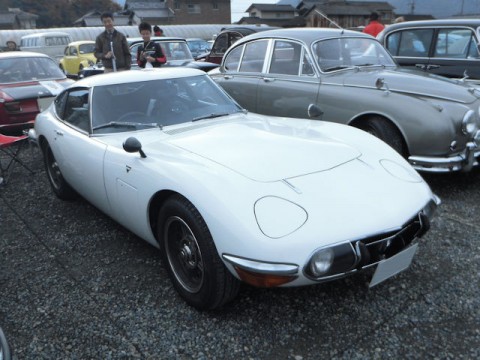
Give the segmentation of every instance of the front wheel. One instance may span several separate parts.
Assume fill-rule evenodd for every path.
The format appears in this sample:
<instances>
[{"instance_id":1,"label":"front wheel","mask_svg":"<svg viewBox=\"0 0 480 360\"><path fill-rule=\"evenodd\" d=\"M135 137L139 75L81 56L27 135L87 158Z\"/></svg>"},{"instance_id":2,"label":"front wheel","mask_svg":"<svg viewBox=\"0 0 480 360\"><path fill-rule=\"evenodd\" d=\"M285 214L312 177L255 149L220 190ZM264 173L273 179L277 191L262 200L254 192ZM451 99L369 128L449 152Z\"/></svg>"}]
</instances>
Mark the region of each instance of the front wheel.
<instances>
[{"instance_id":1,"label":"front wheel","mask_svg":"<svg viewBox=\"0 0 480 360\"><path fill-rule=\"evenodd\" d=\"M359 128L375 136L383 141L389 145L400 154L403 156L406 156L406 151L402 136L398 129L391 123L386 119L376 116L378 117L372 117L366 120L361 124L360 124Z\"/></svg>"},{"instance_id":2,"label":"front wheel","mask_svg":"<svg viewBox=\"0 0 480 360\"><path fill-rule=\"evenodd\" d=\"M63 177L57 162L50 147L47 142L43 147L43 151L45 168L47 173L48 179L53 190L57 197L63 200L71 200L76 198L77 196L76 192L73 189Z\"/></svg>"},{"instance_id":3,"label":"front wheel","mask_svg":"<svg viewBox=\"0 0 480 360\"><path fill-rule=\"evenodd\" d=\"M186 199L179 195L174 195L165 202L158 215L157 237L160 245L164 265L175 288L188 304L200 310L209 310L217 308L232 300L239 292L240 282L227 269L220 258L209 230L198 210Z\"/></svg>"}]
</instances>

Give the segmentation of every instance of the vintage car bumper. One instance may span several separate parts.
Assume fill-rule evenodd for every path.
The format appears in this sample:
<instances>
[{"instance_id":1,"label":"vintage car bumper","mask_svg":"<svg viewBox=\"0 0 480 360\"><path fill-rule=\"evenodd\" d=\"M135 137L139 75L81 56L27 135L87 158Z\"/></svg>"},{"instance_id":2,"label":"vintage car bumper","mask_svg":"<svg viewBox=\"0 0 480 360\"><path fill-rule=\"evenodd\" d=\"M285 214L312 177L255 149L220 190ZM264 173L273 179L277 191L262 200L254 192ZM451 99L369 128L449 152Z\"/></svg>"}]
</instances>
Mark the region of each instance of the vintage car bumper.
<instances>
[{"instance_id":1,"label":"vintage car bumper","mask_svg":"<svg viewBox=\"0 0 480 360\"><path fill-rule=\"evenodd\" d=\"M410 156L408 160L412 167L419 171L438 173L462 171L470 171L474 166L478 166L480 155L480 148L476 141L467 143L465 150L460 154L450 157L438 157L416 156Z\"/></svg>"},{"instance_id":2,"label":"vintage car bumper","mask_svg":"<svg viewBox=\"0 0 480 360\"><path fill-rule=\"evenodd\" d=\"M400 228L389 232L321 248L315 250L305 264L279 263L265 262L237 257L229 254L223 254L222 258L229 264L243 281L258 287L293 286L325 282L348 276L363 270L376 267L376 271L370 283L370 288L408 268L419 244L415 240L422 237L429 229L431 220L434 216L437 206L442 202L435 194L433 198L423 209ZM326 266L314 264L324 262ZM327 261L325 255L331 256Z\"/></svg>"}]
</instances>

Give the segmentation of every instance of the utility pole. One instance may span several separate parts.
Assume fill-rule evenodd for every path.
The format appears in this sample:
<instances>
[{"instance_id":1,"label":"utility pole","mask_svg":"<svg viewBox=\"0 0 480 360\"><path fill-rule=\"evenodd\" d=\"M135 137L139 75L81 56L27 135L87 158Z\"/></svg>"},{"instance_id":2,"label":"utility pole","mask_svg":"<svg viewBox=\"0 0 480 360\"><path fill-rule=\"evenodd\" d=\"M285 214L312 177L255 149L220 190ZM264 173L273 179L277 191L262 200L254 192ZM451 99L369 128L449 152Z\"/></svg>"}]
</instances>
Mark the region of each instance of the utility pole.
<instances>
[{"instance_id":1,"label":"utility pole","mask_svg":"<svg viewBox=\"0 0 480 360\"><path fill-rule=\"evenodd\" d=\"M410 4L410 14L412 14L413 15L415 11L415 0L412 0Z\"/></svg>"}]
</instances>

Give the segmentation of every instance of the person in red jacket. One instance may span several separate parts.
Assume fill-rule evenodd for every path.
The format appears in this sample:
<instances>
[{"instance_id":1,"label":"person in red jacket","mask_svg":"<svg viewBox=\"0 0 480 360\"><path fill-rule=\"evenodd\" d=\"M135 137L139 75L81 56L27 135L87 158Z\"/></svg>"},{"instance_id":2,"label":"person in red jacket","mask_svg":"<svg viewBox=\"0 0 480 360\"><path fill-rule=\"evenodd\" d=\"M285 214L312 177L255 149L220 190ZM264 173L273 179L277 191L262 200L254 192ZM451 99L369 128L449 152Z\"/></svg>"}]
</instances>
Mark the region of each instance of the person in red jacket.
<instances>
[{"instance_id":1,"label":"person in red jacket","mask_svg":"<svg viewBox=\"0 0 480 360\"><path fill-rule=\"evenodd\" d=\"M370 20L368 25L364 28L363 32L371 35L375 37L383 30L385 26L379 21L379 14L376 12L372 12L370 16Z\"/></svg>"},{"instance_id":2,"label":"person in red jacket","mask_svg":"<svg viewBox=\"0 0 480 360\"><path fill-rule=\"evenodd\" d=\"M138 47L137 56L137 62L138 66L142 68L149 67L159 67L166 63L166 58L161 48L160 44L151 41L151 31L152 29L150 24L145 22L139 23L139 31L144 41L143 45Z\"/></svg>"}]
</instances>

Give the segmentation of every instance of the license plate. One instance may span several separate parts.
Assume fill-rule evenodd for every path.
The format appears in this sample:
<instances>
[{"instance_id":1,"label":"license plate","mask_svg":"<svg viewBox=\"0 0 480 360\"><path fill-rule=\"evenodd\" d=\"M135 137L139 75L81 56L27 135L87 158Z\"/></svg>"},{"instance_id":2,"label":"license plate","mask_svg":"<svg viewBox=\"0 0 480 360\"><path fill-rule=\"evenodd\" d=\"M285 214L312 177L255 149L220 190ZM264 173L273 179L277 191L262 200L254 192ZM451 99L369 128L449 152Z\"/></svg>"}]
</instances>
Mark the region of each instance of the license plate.
<instances>
[{"instance_id":1,"label":"license plate","mask_svg":"<svg viewBox=\"0 0 480 360\"><path fill-rule=\"evenodd\" d=\"M47 109L52 102L54 98L55 97L49 97L45 98L41 98L37 99L37 102L40 113L41 112Z\"/></svg>"},{"instance_id":2,"label":"license plate","mask_svg":"<svg viewBox=\"0 0 480 360\"><path fill-rule=\"evenodd\" d=\"M409 267L416 252L419 244L414 244L405 250L388 259L383 261L378 264L369 286L370 288L399 273L403 271Z\"/></svg>"}]
</instances>

